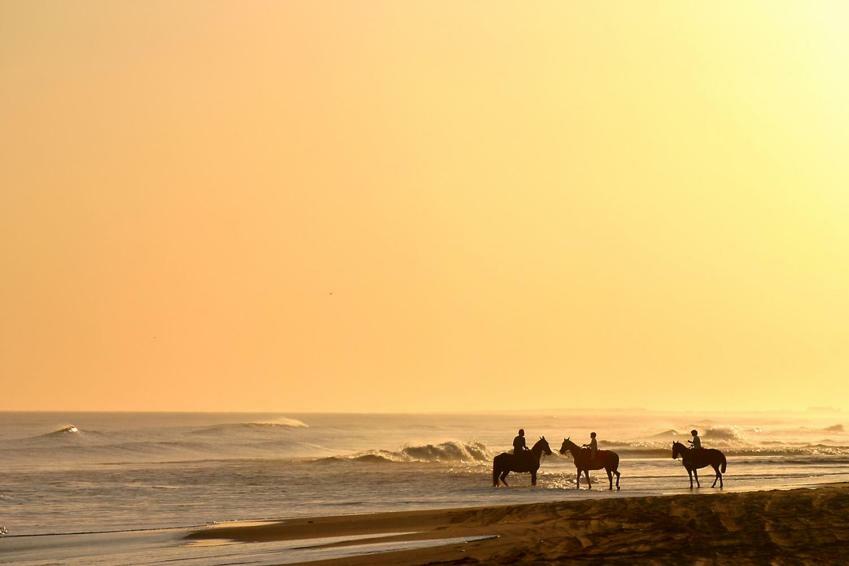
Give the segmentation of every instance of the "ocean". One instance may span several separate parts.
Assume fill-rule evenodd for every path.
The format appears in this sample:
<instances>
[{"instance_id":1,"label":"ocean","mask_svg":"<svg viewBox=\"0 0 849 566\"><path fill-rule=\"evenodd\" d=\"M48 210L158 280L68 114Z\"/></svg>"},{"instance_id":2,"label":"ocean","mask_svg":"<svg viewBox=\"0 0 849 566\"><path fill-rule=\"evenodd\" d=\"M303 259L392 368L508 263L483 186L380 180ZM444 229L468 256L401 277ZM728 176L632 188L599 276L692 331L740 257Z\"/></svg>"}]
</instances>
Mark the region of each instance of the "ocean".
<instances>
[{"instance_id":1,"label":"ocean","mask_svg":"<svg viewBox=\"0 0 849 566\"><path fill-rule=\"evenodd\" d=\"M671 459L671 441L688 439L691 427L700 430L704 446L723 450L729 458L724 491L788 488L849 480L849 436L843 427L846 414L835 411L781 413L685 415L681 413L631 410L611 411L551 411L528 414L394 414L78 413L0 413L0 534L0 563L14 540L86 537L92 533L143 532L153 529L181 529L221 522L364 513L382 511L513 504L592 497L614 497L689 493L689 480L680 462ZM575 470L570 456L557 453L565 436L580 444L589 441L589 432L597 431L601 447L620 453L621 492L608 492L605 473L593 472L593 490L575 490ZM491 475L492 457L508 449L519 427L526 429L529 446L544 435L555 454L543 458L537 488L531 488L529 474L510 474L511 489L493 489ZM712 471L703 469L701 493L711 493Z\"/></svg>"}]
</instances>

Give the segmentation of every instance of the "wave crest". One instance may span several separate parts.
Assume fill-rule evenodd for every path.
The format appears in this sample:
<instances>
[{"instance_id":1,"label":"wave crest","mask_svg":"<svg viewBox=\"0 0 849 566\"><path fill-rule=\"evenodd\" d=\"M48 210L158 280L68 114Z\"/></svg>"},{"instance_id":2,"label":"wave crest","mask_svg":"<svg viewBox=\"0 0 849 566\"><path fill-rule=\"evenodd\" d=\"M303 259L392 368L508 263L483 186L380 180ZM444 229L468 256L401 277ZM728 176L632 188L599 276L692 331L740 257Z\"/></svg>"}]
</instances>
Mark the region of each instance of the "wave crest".
<instances>
[{"instance_id":1,"label":"wave crest","mask_svg":"<svg viewBox=\"0 0 849 566\"><path fill-rule=\"evenodd\" d=\"M465 443L457 441L449 441L437 444L429 444L406 446L398 451L377 450L354 454L349 456L337 456L320 459L324 461L348 461L368 463L476 463L487 462L492 458L492 454L483 443L477 442Z\"/></svg>"},{"instance_id":2,"label":"wave crest","mask_svg":"<svg viewBox=\"0 0 849 566\"><path fill-rule=\"evenodd\" d=\"M713 428L709 428L704 431L702 435L705 439L711 440L742 441L742 436L737 428L733 427L715 427Z\"/></svg>"},{"instance_id":3,"label":"wave crest","mask_svg":"<svg viewBox=\"0 0 849 566\"><path fill-rule=\"evenodd\" d=\"M193 434L216 434L237 431L251 431L258 432L276 430L281 430L309 428L309 425L297 419L281 417L281 418L268 421L264 421L233 423L228 423L209 426L192 431Z\"/></svg>"},{"instance_id":4,"label":"wave crest","mask_svg":"<svg viewBox=\"0 0 849 566\"><path fill-rule=\"evenodd\" d=\"M472 462L485 461L490 459L490 455L485 445L478 442L469 443L469 444L457 442L446 442L436 445L429 444L418 446L410 446L403 448L401 452L407 457L413 460L420 461L431 461L440 462L444 461L455 462Z\"/></svg>"},{"instance_id":5,"label":"wave crest","mask_svg":"<svg viewBox=\"0 0 849 566\"><path fill-rule=\"evenodd\" d=\"M301 420L287 417L278 417L267 421L259 421L250 423L248 424L263 426L269 426L273 427L278 426L292 428L309 428L309 425Z\"/></svg>"},{"instance_id":6,"label":"wave crest","mask_svg":"<svg viewBox=\"0 0 849 566\"><path fill-rule=\"evenodd\" d=\"M42 434L34 438L44 438L67 437L73 435L82 435L81 431L76 425L70 424L48 433Z\"/></svg>"}]
</instances>

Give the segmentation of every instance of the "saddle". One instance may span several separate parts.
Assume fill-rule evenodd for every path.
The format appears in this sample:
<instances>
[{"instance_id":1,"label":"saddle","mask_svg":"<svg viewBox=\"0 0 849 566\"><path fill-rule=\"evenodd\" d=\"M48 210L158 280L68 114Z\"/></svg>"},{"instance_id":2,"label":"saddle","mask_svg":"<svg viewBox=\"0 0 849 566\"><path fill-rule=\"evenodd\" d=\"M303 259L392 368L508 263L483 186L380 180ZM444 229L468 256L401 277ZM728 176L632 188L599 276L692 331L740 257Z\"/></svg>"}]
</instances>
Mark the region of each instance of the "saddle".
<instances>
[{"instance_id":1,"label":"saddle","mask_svg":"<svg viewBox=\"0 0 849 566\"><path fill-rule=\"evenodd\" d=\"M528 460L532 454L533 453L529 450L523 450L525 451L514 452L514 457L515 455L516 459L521 461Z\"/></svg>"}]
</instances>

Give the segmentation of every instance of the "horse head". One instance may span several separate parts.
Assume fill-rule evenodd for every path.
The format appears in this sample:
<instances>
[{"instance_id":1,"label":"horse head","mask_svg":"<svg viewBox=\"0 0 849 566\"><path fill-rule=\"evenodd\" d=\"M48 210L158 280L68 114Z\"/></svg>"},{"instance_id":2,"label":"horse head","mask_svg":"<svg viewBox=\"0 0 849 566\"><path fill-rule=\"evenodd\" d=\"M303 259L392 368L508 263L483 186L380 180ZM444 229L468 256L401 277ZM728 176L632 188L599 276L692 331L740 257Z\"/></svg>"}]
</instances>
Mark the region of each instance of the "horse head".
<instances>
[{"instance_id":1,"label":"horse head","mask_svg":"<svg viewBox=\"0 0 849 566\"><path fill-rule=\"evenodd\" d=\"M552 455L552 452L548 443L546 439L542 436L535 444L532 449L534 452L538 449L547 455Z\"/></svg>"},{"instance_id":2,"label":"horse head","mask_svg":"<svg viewBox=\"0 0 849 566\"><path fill-rule=\"evenodd\" d=\"M687 449L684 445L679 442L675 441L672 444L672 458L675 459L684 454Z\"/></svg>"},{"instance_id":3,"label":"horse head","mask_svg":"<svg viewBox=\"0 0 849 566\"><path fill-rule=\"evenodd\" d=\"M574 445L575 444L570 441L570 437L566 437L568 438L564 438L564 440L559 451L561 455L562 454L566 454L570 447Z\"/></svg>"}]
</instances>

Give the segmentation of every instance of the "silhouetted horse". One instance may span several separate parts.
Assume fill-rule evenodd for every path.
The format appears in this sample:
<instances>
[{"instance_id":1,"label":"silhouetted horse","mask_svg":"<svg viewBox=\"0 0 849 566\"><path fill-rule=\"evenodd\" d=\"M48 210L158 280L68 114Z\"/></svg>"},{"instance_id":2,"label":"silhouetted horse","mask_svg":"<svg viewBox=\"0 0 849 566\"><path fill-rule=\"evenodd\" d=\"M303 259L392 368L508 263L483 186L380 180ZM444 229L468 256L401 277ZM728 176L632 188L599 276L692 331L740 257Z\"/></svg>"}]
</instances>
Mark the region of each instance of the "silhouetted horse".
<instances>
[{"instance_id":1,"label":"silhouetted horse","mask_svg":"<svg viewBox=\"0 0 849 566\"><path fill-rule=\"evenodd\" d=\"M495 457L493 461L493 487L499 487L499 479L504 485L510 487L505 478L511 471L516 472L530 472L532 485L536 486L537 472L540 466L540 462L542 454L552 455L552 452L548 443L543 436L530 450L519 454L502 453Z\"/></svg>"},{"instance_id":2,"label":"silhouetted horse","mask_svg":"<svg viewBox=\"0 0 849 566\"><path fill-rule=\"evenodd\" d=\"M715 487L717 480L720 482L720 487L723 487L723 475L726 471L726 457L721 451L714 449L692 449L679 442L673 442L672 458L676 459L681 455L683 465L687 471L690 478L690 488L693 489L693 480L694 476L698 487L700 487L698 476L697 469L710 466L715 470L715 479L711 487Z\"/></svg>"},{"instance_id":3,"label":"silhouetted horse","mask_svg":"<svg viewBox=\"0 0 849 566\"><path fill-rule=\"evenodd\" d=\"M591 489L591 482L589 474L589 470L605 469L609 480L610 485L609 489L612 490L613 486L612 477L614 473L616 477L616 489L620 489L619 481L621 473L618 471L619 457L615 452L608 450L598 450L594 459L591 459L591 455L589 450L585 450L574 443L568 438L565 438L559 452L563 455L568 450L571 454L577 470L577 488L580 489L580 481L581 473L584 472L588 483L589 489Z\"/></svg>"}]
</instances>

